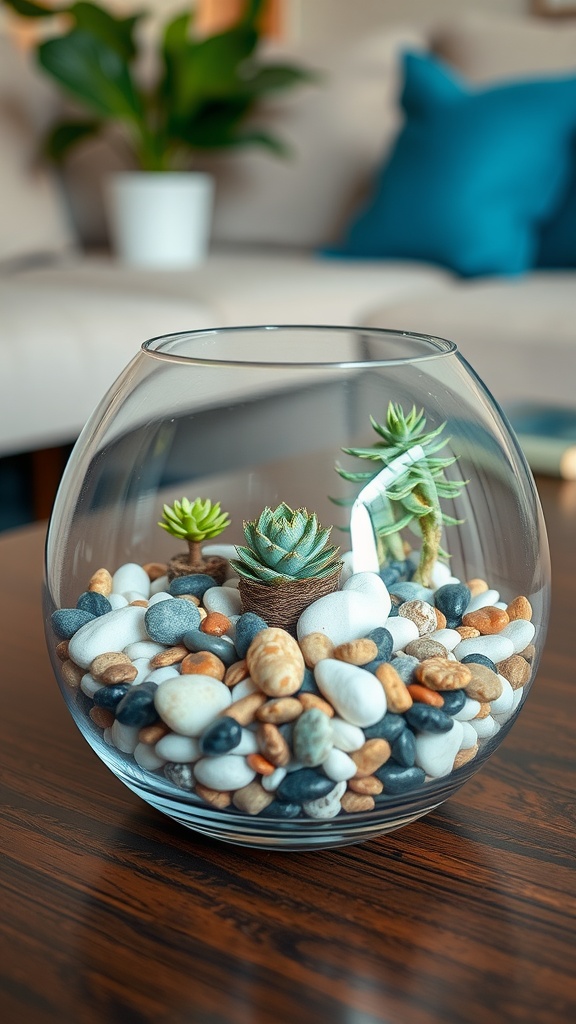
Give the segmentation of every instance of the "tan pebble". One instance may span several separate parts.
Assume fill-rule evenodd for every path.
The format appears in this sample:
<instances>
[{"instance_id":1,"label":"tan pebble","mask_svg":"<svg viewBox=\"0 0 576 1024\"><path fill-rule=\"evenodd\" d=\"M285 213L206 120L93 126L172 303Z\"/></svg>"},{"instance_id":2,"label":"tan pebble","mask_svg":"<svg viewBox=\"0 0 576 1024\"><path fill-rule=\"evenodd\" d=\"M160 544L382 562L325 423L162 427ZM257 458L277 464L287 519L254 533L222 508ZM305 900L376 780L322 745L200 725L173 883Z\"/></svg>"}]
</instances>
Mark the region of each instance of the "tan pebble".
<instances>
[{"instance_id":1,"label":"tan pebble","mask_svg":"<svg viewBox=\"0 0 576 1024\"><path fill-rule=\"evenodd\" d=\"M514 690L526 685L530 678L531 674L531 667L528 661L520 655L513 655L497 664L497 668L499 673L506 678Z\"/></svg>"},{"instance_id":2,"label":"tan pebble","mask_svg":"<svg viewBox=\"0 0 576 1024\"><path fill-rule=\"evenodd\" d=\"M276 726L270 723L262 723L258 726L256 735L261 752L268 761L276 767L281 767L285 766L289 763L291 755L289 745Z\"/></svg>"},{"instance_id":3,"label":"tan pebble","mask_svg":"<svg viewBox=\"0 0 576 1024\"><path fill-rule=\"evenodd\" d=\"M402 713L412 706L413 700L404 682L394 667L389 663L384 662L376 668L375 675L382 685L386 695L388 712L396 713Z\"/></svg>"},{"instance_id":4,"label":"tan pebble","mask_svg":"<svg viewBox=\"0 0 576 1024\"><path fill-rule=\"evenodd\" d=\"M536 656L536 649L535 645L531 643L523 651L519 652L519 656L523 657L531 665Z\"/></svg>"},{"instance_id":5,"label":"tan pebble","mask_svg":"<svg viewBox=\"0 0 576 1024\"><path fill-rule=\"evenodd\" d=\"M356 777L364 777L372 775L375 771L388 761L391 755L391 745L387 740L380 738L368 739L358 750L348 754L357 766Z\"/></svg>"},{"instance_id":6,"label":"tan pebble","mask_svg":"<svg viewBox=\"0 0 576 1024\"><path fill-rule=\"evenodd\" d=\"M471 675L471 679L466 688L466 695L472 699L478 700L480 703L489 702L498 698L502 693L502 683L497 674L486 666L476 663L471 662L466 667L470 668Z\"/></svg>"},{"instance_id":7,"label":"tan pebble","mask_svg":"<svg viewBox=\"0 0 576 1024\"><path fill-rule=\"evenodd\" d=\"M152 669L169 666L180 663L190 653L188 648L184 644L170 647L153 656L149 663Z\"/></svg>"},{"instance_id":8,"label":"tan pebble","mask_svg":"<svg viewBox=\"0 0 576 1024\"><path fill-rule=\"evenodd\" d=\"M210 652L205 651L189 653L181 662L181 674L195 674L206 675L217 679L221 681L224 679L226 668L224 664L217 656Z\"/></svg>"},{"instance_id":9,"label":"tan pebble","mask_svg":"<svg viewBox=\"0 0 576 1024\"><path fill-rule=\"evenodd\" d=\"M461 767L473 759L478 752L479 746L480 745L476 744L469 748L460 750L456 755L453 764L453 771Z\"/></svg>"},{"instance_id":10,"label":"tan pebble","mask_svg":"<svg viewBox=\"0 0 576 1024\"><path fill-rule=\"evenodd\" d=\"M360 794L367 795L377 795L381 793L383 789L383 784L376 776L370 775L371 776L361 777L356 776L348 781L348 789Z\"/></svg>"},{"instance_id":11,"label":"tan pebble","mask_svg":"<svg viewBox=\"0 0 576 1024\"><path fill-rule=\"evenodd\" d=\"M413 701L419 703L424 703L434 707L441 708L444 704L444 699L441 694L431 689L427 686L422 685L418 683L408 685L407 689Z\"/></svg>"},{"instance_id":12,"label":"tan pebble","mask_svg":"<svg viewBox=\"0 0 576 1024\"><path fill-rule=\"evenodd\" d=\"M200 630L208 635L220 637L228 632L231 628L232 624L229 618L223 614L218 612L209 612L201 623Z\"/></svg>"},{"instance_id":13,"label":"tan pebble","mask_svg":"<svg viewBox=\"0 0 576 1024\"><path fill-rule=\"evenodd\" d=\"M180 595L176 595L177 599L182 600L189 601L187 602L194 604L197 608L201 604L199 599L196 595L190 594L182 594Z\"/></svg>"},{"instance_id":14,"label":"tan pebble","mask_svg":"<svg viewBox=\"0 0 576 1024\"><path fill-rule=\"evenodd\" d=\"M195 792L205 801L218 809L223 809L229 807L231 802L231 792L214 790L197 782L195 784Z\"/></svg>"},{"instance_id":15,"label":"tan pebble","mask_svg":"<svg viewBox=\"0 0 576 1024\"><path fill-rule=\"evenodd\" d=\"M114 723L115 719L114 715L110 710L97 706L93 706L89 712L89 716L95 725L102 729L110 728Z\"/></svg>"},{"instance_id":16,"label":"tan pebble","mask_svg":"<svg viewBox=\"0 0 576 1024\"><path fill-rule=\"evenodd\" d=\"M200 624L206 618L208 613L207 612L204 608L200 606L198 609L200 616Z\"/></svg>"},{"instance_id":17,"label":"tan pebble","mask_svg":"<svg viewBox=\"0 0 576 1024\"><path fill-rule=\"evenodd\" d=\"M368 638L362 638L354 641L340 644L334 649L333 656L336 659L353 665L360 666L367 664L376 659L378 652L378 648L375 642Z\"/></svg>"},{"instance_id":18,"label":"tan pebble","mask_svg":"<svg viewBox=\"0 0 576 1024\"><path fill-rule=\"evenodd\" d=\"M313 669L320 660L332 658L334 655L334 646L331 640L324 633L318 632L314 632L301 639L299 644L306 666Z\"/></svg>"},{"instance_id":19,"label":"tan pebble","mask_svg":"<svg viewBox=\"0 0 576 1024\"><path fill-rule=\"evenodd\" d=\"M90 666L90 673L94 678L99 679L102 673L111 665L125 664L126 665L131 664L129 657L122 652L106 652L96 657L92 662Z\"/></svg>"},{"instance_id":20,"label":"tan pebble","mask_svg":"<svg viewBox=\"0 0 576 1024\"><path fill-rule=\"evenodd\" d=\"M480 636L480 633L478 629L468 626L460 626L455 629L460 635L462 639L471 639Z\"/></svg>"},{"instance_id":21,"label":"tan pebble","mask_svg":"<svg viewBox=\"0 0 576 1024\"><path fill-rule=\"evenodd\" d=\"M304 710L315 708L321 711L330 718L334 716L334 709L331 704L318 695L313 693L305 692L298 694L297 698Z\"/></svg>"},{"instance_id":22,"label":"tan pebble","mask_svg":"<svg viewBox=\"0 0 576 1024\"><path fill-rule=\"evenodd\" d=\"M143 607L147 608L148 606L148 601L144 599L137 599L133 601L131 601L129 606L134 607Z\"/></svg>"},{"instance_id":23,"label":"tan pebble","mask_svg":"<svg viewBox=\"0 0 576 1024\"><path fill-rule=\"evenodd\" d=\"M61 660L64 661L68 660L68 656L69 640L61 640L57 645L55 649L57 657Z\"/></svg>"},{"instance_id":24,"label":"tan pebble","mask_svg":"<svg viewBox=\"0 0 576 1024\"><path fill-rule=\"evenodd\" d=\"M360 794L348 789L343 795L341 799L341 809L347 813L355 813L374 809L375 803L373 796L368 794Z\"/></svg>"},{"instance_id":25,"label":"tan pebble","mask_svg":"<svg viewBox=\"0 0 576 1024\"><path fill-rule=\"evenodd\" d=\"M433 690L455 690L467 687L472 677L470 666L441 657L433 657L421 662L414 670L414 679Z\"/></svg>"},{"instance_id":26,"label":"tan pebble","mask_svg":"<svg viewBox=\"0 0 576 1024\"><path fill-rule=\"evenodd\" d=\"M142 727L139 731L138 736L139 742L149 745L153 745L156 743L171 731L168 726L161 722Z\"/></svg>"},{"instance_id":27,"label":"tan pebble","mask_svg":"<svg viewBox=\"0 0 576 1024\"><path fill-rule=\"evenodd\" d=\"M304 678L305 668L304 658L296 640L286 631L277 627L270 627L260 631L255 637L250 645L246 657L248 669L253 682L267 695L273 697L290 696L299 690Z\"/></svg>"},{"instance_id":28,"label":"tan pebble","mask_svg":"<svg viewBox=\"0 0 576 1024\"><path fill-rule=\"evenodd\" d=\"M138 674L137 668L132 664L119 663L110 665L100 674L99 679L104 685L114 685L122 683L132 683Z\"/></svg>"},{"instance_id":29,"label":"tan pebble","mask_svg":"<svg viewBox=\"0 0 576 1024\"><path fill-rule=\"evenodd\" d=\"M73 689L78 688L85 671L75 664L72 660L68 659L62 663L61 668L62 677L67 686Z\"/></svg>"},{"instance_id":30,"label":"tan pebble","mask_svg":"<svg viewBox=\"0 0 576 1024\"><path fill-rule=\"evenodd\" d=\"M290 697L284 698L274 698L269 700L258 709L256 716L259 721L266 722L270 722L277 725L286 723L295 720L304 710L302 704L298 699Z\"/></svg>"},{"instance_id":31,"label":"tan pebble","mask_svg":"<svg viewBox=\"0 0 576 1024\"><path fill-rule=\"evenodd\" d=\"M255 692L244 697L234 702L224 709L221 714L234 718L239 724L245 726L254 722L257 710L264 703L266 699L265 695L259 692Z\"/></svg>"},{"instance_id":32,"label":"tan pebble","mask_svg":"<svg viewBox=\"0 0 576 1024\"><path fill-rule=\"evenodd\" d=\"M474 719L483 719L489 716L491 712L491 704L488 702L481 702L479 710Z\"/></svg>"},{"instance_id":33,"label":"tan pebble","mask_svg":"<svg viewBox=\"0 0 576 1024\"><path fill-rule=\"evenodd\" d=\"M274 794L265 790L258 779L254 779L251 783L235 791L232 797L232 802L239 811L252 815L256 815L260 813L274 801Z\"/></svg>"},{"instance_id":34,"label":"tan pebble","mask_svg":"<svg viewBox=\"0 0 576 1024\"><path fill-rule=\"evenodd\" d=\"M150 581L152 582L167 574L167 563L151 562L147 562L142 567L149 577Z\"/></svg>"},{"instance_id":35,"label":"tan pebble","mask_svg":"<svg viewBox=\"0 0 576 1024\"><path fill-rule=\"evenodd\" d=\"M488 584L484 579L478 578L474 578L466 581L466 584L470 590L471 594L471 597L475 597L482 593L488 592Z\"/></svg>"},{"instance_id":36,"label":"tan pebble","mask_svg":"<svg viewBox=\"0 0 576 1024\"><path fill-rule=\"evenodd\" d=\"M223 682L231 688L235 686L238 683L248 678L249 674L247 666L246 659L243 659L230 665L226 670Z\"/></svg>"},{"instance_id":37,"label":"tan pebble","mask_svg":"<svg viewBox=\"0 0 576 1024\"><path fill-rule=\"evenodd\" d=\"M507 606L507 611L510 621L521 619L531 621L533 612L531 604L525 596L518 596Z\"/></svg>"},{"instance_id":38,"label":"tan pebble","mask_svg":"<svg viewBox=\"0 0 576 1024\"><path fill-rule=\"evenodd\" d=\"M112 592L112 577L109 571L105 568L101 568L92 575L87 588L89 592L96 592L108 597Z\"/></svg>"},{"instance_id":39,"label":"tan pebble","mask_svg":"<svg viewBox=\"0 0 576 1024\"><path fill-rule=\"evenodd\" d=\"M487 606L466 614L463 616L462 623L465 626L470 626L477 629L481 635L493 635L501 632L510 621L508 614L505 610L492 606Z\"/></svg>"},{"instance_id":40,"label":"tan pebble","mask_svg":"<svg viewBox=\"0 0 576 1024\"><path fill-rule=\"evenodd\" d=\"M438 630L446 628L447 624L447 620L445 614L435 607L436 623L436 627Z\"/></svg>"},{"instance_id":41,"label":"tan pebble","mask_svg":"<svg viewBox=\"0 0 576 1024\"><path fill-rule=\"evenodd\" d=\"M260 775L265 776L273 774L276 769L274 765L270 762L260 753L253 753L246 756L246 761L249 766Z\"/></svg>"}]
</instances>

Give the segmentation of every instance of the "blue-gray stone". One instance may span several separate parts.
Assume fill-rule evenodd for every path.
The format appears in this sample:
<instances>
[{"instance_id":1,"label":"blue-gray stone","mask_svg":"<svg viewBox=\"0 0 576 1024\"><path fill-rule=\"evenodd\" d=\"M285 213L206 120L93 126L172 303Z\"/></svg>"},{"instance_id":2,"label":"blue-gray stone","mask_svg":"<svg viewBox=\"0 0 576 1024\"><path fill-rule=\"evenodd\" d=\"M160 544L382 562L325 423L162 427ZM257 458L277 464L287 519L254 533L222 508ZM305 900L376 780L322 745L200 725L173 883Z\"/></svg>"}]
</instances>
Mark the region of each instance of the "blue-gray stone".
<instances>
[{"instance_id":1,"label":"blue-gray stone","mask_svg":"<svg viewBox=\"0 0 576 1024\"><path fill-rule=\"evenodd\" d=\"M299 692L306 692L320 695L320 691L315 680L314 674L312 670L306 667L304 674L304 678L301 686Z\"/></svg>"},{"instance_id":2,"label":"blue-gray stone","mask_svg":"<svg viewBox=\"0 0 576 1024\"><path fill-rule=\"evenodd\" d=\"M428 601L432 592L427 588L418 583L410 582L402 582L395 585L389 589L390 594L401 599L404 602L414 600L421 600Z\"/></svg>"},{"instance_id":3,"label":"blue-gray stone","mask_svg":"<svg viewBox=\"0 0 576 1024\"><path fill-rule=\"evenodd\" d=\"M181 643L186 632L198 628L201 618L197 607L190 601L173 598L160 601L147 608L144 621L146 632L151 640L169 646L177 645Z\"/></svg>"},{"instance_id":4,"label":"blue-gray stone","mask_svg":"<svg viewBox=\"0 0 576 1024\"><path fill-rule=\"evenodd\" d=\"M108 710L114 711L119 703L131 688L131 684L127 683L121 683L108 686L103 686L93 694L93 700L94 704Z\"/></svg>"},{"instance_id":5,"label":"blue-gray stone","mask_svg":"<svg viewBox=\"0 0 576 1024\"><path fill-rule=\"evenodd\" d=\"M391 745L392 758L399 764L405 767L411 767L415 765L416 744L414 735L409 728L405 728Z\"/></svg>"},{"instance_id":6,"label":"blue-gray stone","mask_svg":"<svg viewBox=\"0 0 576 1024\"><path fill-rule=\"evenodd\" d=\"M263 618L253 612L244 612L238 619L236 623L235 636L235 643L239 659L245 658L249 647L256 635L264 629L269 627Z\"/></svg>"},{"instance_id":7,"label":"blue-gray stone","mask_svg":"<svg viewBox=\"0 0 576 1024\"><path fill-rule=\"evenodd\" d=\"M321 798L331 792L336 787L334 781L312 768L306 767L287 774L280 784L276 792L277 799L289 803L301 803Z\"/></svg>"},{"instance_id":8,"label":"blue-gray stone","mask_svg":"<svg viewBox=\"0 0 576 1024\"><path fill-rule=\"evenodd\" d=\"M407 727L403 717L400 715L389 712L388 711L380 721L371 726L364 728L364 732L366 739L379 738L387 739L391 744L402 732Z\"/></svg>"},{"instance_id":9,"label":"blue-gray stone","mask_svg":"<svg viewBox=\"0 0 576 1024\"><path fill-rule=\"evenodd\" d=\"M154 704L154 696L158 685L150 680L136 686L132 686L116 707L115 718L123 725L140 728L157 722L159 717Z\"/></svg>"},{"instance_id":10,"label":"blue-gray stone","mask_svg":"<svg viewBox=\"0 0 576 1024\"><path fill-rule=\"evenodd\" d=\"M423 731L437 733L447 732L453 728L453 719L441 709L422 703L414 703L404 714L407 721L410 726L418 731Z\"/></svg>"},{"instance_id":11,"label":"blue-gray stone","mask_svg":"<svg viewBox=\"0 0 576 1024\"><path fill-rule=\"evenodd\" d=\"M367 637L377 644L378 652L378 660L389 662L392 655L394 643L391 633L384 627L379 627L367 633Z\"/></svg>"},{"instance_id":12,"label":"blue-gray stone","mask_svg":"<svg viewBox=\"0 0 576 1024\"><path fill-rule=\"evenodd\" d=\"M259 813L263 816L268 816L276 818L296 818L301 812L301 805L293 802L284 802L279 800L275 800Z\"/></svg>"},{"instance_id":13,"label":"blue-gray stone","mask_svg":"<svg viewBox=\"0 0 576 1024\"><path fill-rule=\"evenodd\" d=\"M461 664L474 663L482 665L490 669L498 675L498 671L497 667L493 661L485 655L471 653L473 654L468 655L461 659Z\"/></svg>"},{"instance_id":14,"label":"blue-gray stone","mask_svg":"<svg viewBox=\"0 0 576 1024\"><path fill-rule=\"evenodd\" d=\"M464 688L450 691L439 691L444 701L444 703L441 710L448 715L455 715L463 708L467 698L465 690Z\"/></svg>"},{"instance_id":15,"label":"blue-gray stone","mask_svg":"<svg viewBox=\"0 0 576 1024\"><path fill-rule=\"evenodd\" d=\"M184 633L183 638L184 645L192 652L207 651L215 655L227 666L231 665L239 660L234 644L219 637L212 636L204 633L198 629L194 629Z\"/></svg>"},{"instance_id":16,"label":"blue-gray stone","mask_svg":"<svg viewBox=\"0 0 576 1024\"><path fill-rule=\"evenodd\" d=\"M207 590L217 585L215 580L211 575L197 573L174 578L169 585L168 592L174 597L185 595L192 595L201 600Z\"/></svg>"},{"instance_id":17,"label":"blue-gray stone","mask_svg":"<svg viewBox=\"0 0 576 1024\"><path fill-rule=\"evenodd\" d=\"M365 671L368 671L374 674L379 666L385 663L384 659L377 657L377 658L361 666Z\"/></svg>"},{"instance_id":18,"label":"blue-gray stone","mask_svg":"<svg viewBox=\"0 0 576 1024\"><path fill-rule=\"evenodd\" d=\"M225 754L234 749L239 743L242 737L242 728L231 716L223 716L215 721L205 730L200 739L200 748L203 754L210 756Z\"/></svg>"},{"instance_id":19,"label":"blue-gray stone","mask_svg":"<svg viewBox=\"0 0 576 1024\"><path fill-rule=\"evenodd\" d=\"M400 600L397 604L395 600L391 600L391 606L388 617L397 617L399 613L399 609L401 601Z\"/></svg>"},{"instance_id":20,"label":"blue-gray stone","mask_svg":"<svg viewBox=\"0 0 576 1024\"><path fill-rule=\"evenodd\" d=\"M294 724L292 739L293 749L296 760L305 766L314 767L323 763L333 746L333 736L329 717L318 708L310 708L302 713Z\"/></svg>"},{"instance_id":21,"label":"blue-gray stone","mask_svg":"<svg viewBox=\"0 0 576 1024\"><path fill-rule=\"evenodd\" d=\"M75 608L73 609L59 609L52 613L51 619L52 627L56 635L62 639L69 640L83 625L97 617L90 612Z\"/></svg>"},{"instance_id":22,"label":"blue-gray stone","mask_svg":"<svg viewBox=\"0 0 576 1024\"><path fill-rule=\"evenodd\" d=\"M189 791L193 790L195 782L192 765L185 763L168 762L164 767L164 774L166 778L176 786L181 789Z\"/></svg>"},{"instance_id":23,"label":"blue-gray stone","mask_svg":"<svg viewBox=\"0 0 576 1024\"><path fill-rule=\"evenodd\" d=\"M78 599L76 606L77 608L90 613L96 617L103 615L112 610L112 606L107 598L103 595L97 592L84 592Z\"/></svg>"},{"instance_id":24,"label":"blue-gray stone","mask_svg":"<svg viewBox=\"0 0 576 1024\"><path fill-rule=\"evenodd\" d=\"M377 770L375 774L383 784L384 788L383 792L374 798L378 802L387 796L398 795L417 788L425 783L425 771L417 766L408 767L389 761Z\"/></svg>"},{"instance_id":25,"label":"blue-gray stone","mask_svg":"<svg viewBox=\"0 0 576 1024\"><path fill-rule=\"evenodd\" d=\"M434 604L445 616L447 620L447 627L452 628L461 625L462 619L471 598L471 593L469 588L464 584L446 584L436 590L434 597Z\"/></svg>"},{"instance_id":26,"label":"blue-gray stone","mask_svg":"<svg viewBox=\"0 0 576 1024\"><path fill-rule=\"evenodd\" d=\"M391 663L393 667L397 672L404 683L409 684L412 680L414 670L416 666L420 664L418 659L409 655L398 655L393 658Z\"/></svg>"}]
</instances>

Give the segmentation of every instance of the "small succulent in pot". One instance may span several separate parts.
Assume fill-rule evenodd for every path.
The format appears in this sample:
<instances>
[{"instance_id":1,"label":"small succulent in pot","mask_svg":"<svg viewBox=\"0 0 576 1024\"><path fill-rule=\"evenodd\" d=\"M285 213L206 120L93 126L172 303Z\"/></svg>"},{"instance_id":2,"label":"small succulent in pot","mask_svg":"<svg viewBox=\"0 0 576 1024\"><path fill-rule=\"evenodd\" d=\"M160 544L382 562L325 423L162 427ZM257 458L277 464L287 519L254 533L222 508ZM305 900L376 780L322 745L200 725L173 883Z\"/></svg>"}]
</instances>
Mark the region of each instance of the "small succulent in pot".
<instances>
[{"instance_id":1,"label":"small succulent in pot","mask_svg":"<svg viewBox=\"0 0 576 1024\"><path fill-rule=\"evenodd\" d=\"M163 508L163 519L157 524L173 536L187 540L188 544L188 551L175 556L168 562L168 576L170 580L178 576L200 573L212 576L219 585L224 581L227 569L227 560L218 556L204 556L202 552L202 542L218 537L230 523L228 513L221 511L220 503L214 503L209 499L197 498L192 502L184 496L181 501L175 500L172 506L165 504Z\"/></svg>"},{"instance_id":2,"label":"small succulent in pot","mask_svg":"<svg viewBox=\"0 0 576 1024\"><path fill-rule=\"evenodd\" d=\"M302 508L295 511L283 501L275 510L266 507L257 520L247 521L243 524L246 546L236 546L238 557L229 562L240 578L239 589L244 611L253 611L262 616L269 625L278 626L292 632L301 613L308 605L320 597L337 589L341 570L338 547L328 544L332 527L325 528L320 525L317 515Z\"/></svg>"}]
</instances>

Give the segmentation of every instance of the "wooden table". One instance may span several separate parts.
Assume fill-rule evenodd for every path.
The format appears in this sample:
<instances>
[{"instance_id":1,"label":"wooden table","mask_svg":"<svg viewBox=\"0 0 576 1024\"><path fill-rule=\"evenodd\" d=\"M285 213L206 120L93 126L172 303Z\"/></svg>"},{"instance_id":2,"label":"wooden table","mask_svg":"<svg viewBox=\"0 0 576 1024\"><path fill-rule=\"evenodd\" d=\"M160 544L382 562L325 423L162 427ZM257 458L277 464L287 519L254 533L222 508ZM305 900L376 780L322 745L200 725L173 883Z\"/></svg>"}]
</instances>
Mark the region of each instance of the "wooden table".
<instances>
[{"instance_id":1,"label":"wooden table","mask_svg":"<svg viewBox=\"0 0 576 1024\"><path fill-rule=\"evenodd\" d=\"M576 1019L576 875L575 806L576 636L574 584L576 577L576 485L539 481L551 542L554 574L552 621L546 653L527 705L505 743L476 777L440 810L392 835L340 850L293 854L254 851L213 843L174 824L139 801L101 764L77 731L57 689L45 650L39 605L43 528L35 526L0 537L2 661L0 751L2 802L0 837L0 1019L6 1024L140 1024L284 1024L370 1024L493 1024L563 1024Z\"/></svg>"}]
</instances>

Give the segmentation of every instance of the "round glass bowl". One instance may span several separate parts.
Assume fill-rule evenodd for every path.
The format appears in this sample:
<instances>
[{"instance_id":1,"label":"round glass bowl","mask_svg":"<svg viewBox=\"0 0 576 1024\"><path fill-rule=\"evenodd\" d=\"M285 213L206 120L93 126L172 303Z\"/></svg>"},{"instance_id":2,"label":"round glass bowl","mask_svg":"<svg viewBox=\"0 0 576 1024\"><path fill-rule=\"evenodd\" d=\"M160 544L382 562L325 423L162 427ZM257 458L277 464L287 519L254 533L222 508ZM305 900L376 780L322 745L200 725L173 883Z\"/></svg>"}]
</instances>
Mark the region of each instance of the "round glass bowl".
<instances>
[{"instance_id":1,"label":"round glass bowl","mask_svg":"<svg viewBox=\"0 0 576 1024\"><path fill-rule=\"evenodd\" d=\"M169 817L214 839L266 848L311 849L359 842L402 826L433 809L457 791L499 745L517 716L536 672L547 629L550 557L535 484L504 415L452 342L414 334L360 328L292 326L221 329L166 336L146 342L90 418L73 451L54 506L46 548L45 605L47 643L63 697L82 734L111 771L136 794Z\"/></svg>"}]
</instances>

